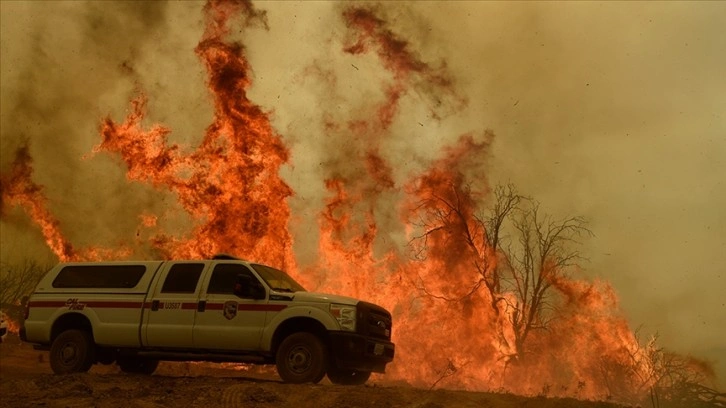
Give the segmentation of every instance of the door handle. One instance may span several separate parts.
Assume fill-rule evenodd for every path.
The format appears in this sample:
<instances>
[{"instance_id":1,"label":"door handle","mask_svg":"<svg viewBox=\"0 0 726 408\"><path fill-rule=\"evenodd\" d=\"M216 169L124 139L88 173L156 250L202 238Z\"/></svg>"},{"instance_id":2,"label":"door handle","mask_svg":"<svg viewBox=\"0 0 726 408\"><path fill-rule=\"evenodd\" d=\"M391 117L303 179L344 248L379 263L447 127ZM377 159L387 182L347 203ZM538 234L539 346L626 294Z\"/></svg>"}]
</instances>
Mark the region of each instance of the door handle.
<instances>
[{"instance_id":1,"label":"door handle","mask_svg":"<svg viewBox=\"0 0 726 408\"><path fill-rule=\"evenodd\" d=\"M151 311L158 311L159 307L159 300L153 300L152 303L151 307Z\"/></svg>"},{"instance_id":2,"label":"door handle","mask_svg":"<svg viewBox=\"0 0 726 408\"><path fill-rule=\"evenodd\" d=\"M197 312L204 312L206 308L206 301L204 300L202 300L198 302Z\"/></svg>"}]
</instances>

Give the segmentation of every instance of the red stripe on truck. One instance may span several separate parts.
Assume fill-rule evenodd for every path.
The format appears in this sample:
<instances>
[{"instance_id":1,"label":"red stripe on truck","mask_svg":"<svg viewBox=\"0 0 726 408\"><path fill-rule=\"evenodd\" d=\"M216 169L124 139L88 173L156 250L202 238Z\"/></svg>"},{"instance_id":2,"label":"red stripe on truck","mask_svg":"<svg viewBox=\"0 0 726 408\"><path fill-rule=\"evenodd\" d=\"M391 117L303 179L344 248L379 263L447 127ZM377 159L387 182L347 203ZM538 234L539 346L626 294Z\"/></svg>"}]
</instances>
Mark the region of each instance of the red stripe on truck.
<instances>
[{"instance_id":1,"label":"red stripe on truck","mask_svg":"<svg viewBox=\"0 0 726 408\"><path fill-rule=\"evenodd\" d=\"M250 304L238 303L237 311L279 311L285 309L288 305L264 304ZM207 310L223 310L224 307L224 303L209 303L205 306Z\"/></svg>"},{"instance_id":2,"label":"red stripe on truck","mask_svg":"<svg viewBox=\"0 0 726 408\"><path fill-rule=\"evenodd\" d=\"M86 302L87 306L91 307L104 308L128 308L139 309L143 307L143 302L134 302L112 301L89 301L91 302Z\"/></svg>"},{"instance_id":3,"label":"red stripe on truck","mask_svg":"<svg viewBox=\"0 0 726 408\"><path fill-rule=\"evenodd\" d=\"M54 307L52 308L62 307L66 305L66 301L31 301L28 303L28 307L32 308L33 307Z\"/></svg>"}]
</instances>

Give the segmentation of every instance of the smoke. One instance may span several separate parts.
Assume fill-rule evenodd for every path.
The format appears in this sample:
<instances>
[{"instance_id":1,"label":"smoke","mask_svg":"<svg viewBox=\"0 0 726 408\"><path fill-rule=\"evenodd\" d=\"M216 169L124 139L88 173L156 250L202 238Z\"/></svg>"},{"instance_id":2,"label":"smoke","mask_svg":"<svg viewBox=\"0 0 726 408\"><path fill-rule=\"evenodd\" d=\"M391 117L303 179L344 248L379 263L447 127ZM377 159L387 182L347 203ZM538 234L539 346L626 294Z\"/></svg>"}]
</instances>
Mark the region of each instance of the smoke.
<instances>
[{"instance_id":1,"label":"smoke","mask_svg":"<svg viewBox=\"0 0 726 408\"><path fill-rule=\"evenodd\" d=\"M203 136L204 118L211 115L199 64L184 40L187 35L198 36L196 32L184 33L191 24L199 32L202 27L193 20L185 23L169 25L180 14L186 17L193 13L199 21L198 5L179 5L171 11L164 2L57 3L50 7L30 2L3 3L2 46L2 149L0 160L3 169L7 169L17 149L27 144L34 163L34 181L43 187L52 213L60 220L61 228L71 242L78 246L97 244L109 246L130 245L137 233L139 211L164 212L175 199L163 196L146 186L126 182L124 170L115 158L91 155L92 148L99 143L100 120L107 115L121 116L128 105L128 101L139 86L161 96L150 105L156 119L179 127L181 135ZM17 234L8 229L3 232L3 241L14 241L26 234ZM177 105L186 99L192 102L185 105L196 115L187 114ZM43 246L31 242L32 254ZM199 81L188 80L197 74ZM193 66L191 73L183 65ZM15 257L11 252L2 256Z\"/></svg>"},{"instance_id":2,"label":"smoke","mask_svg":"<svg viewBox=\"0 0 726 408\"><path fill-rule=\"evenodd\" d=\"M250 99L273 112L272 121L291 149L291 164L282 174L297 194L290 202L293 215L296 248L301 265L315 258L317 214L332 194L320 180L341 178L369 189L366 167L350 166L361 157L381 157L392 166L384 171L376 187L386 189L386 179L398 186L430 163L443 146L454 143L460 135L492 128L497 135L485 170L491 183L511 181L556 215L586 215L597 237L588 242L588 273L608 279L617 290L634 327L643 323L647 331L659 331L666 346L719 362L720 379L726 378L725 310L721 292L726 278L726 216L726 160L726 86L720 75L726 67L726 40L720 29L726 17L725 4L489 3L383 3L376 13L406 45L411 56L427 66L433 77L414 69L408 76L397 76L371 42L367 52L353 52L358 39L345 26L341 3L265 3L268 29L241 31L253 71ZM61 230L75 246L133 244L142 213L163 214L159 222L171 233L185 232L188 222L172 194L126 180L125 168L116 157L90 153L100 142L99 125L106 116L120 121L139 87L149 95L147 122L170 127L170 140L187 150L199 145L213 114L203 68L193 50L203 33L201 3L121 2L2 2L0 167L5 173L19 148L28 144L34 167L33 180L44 188L50 212L59 220ZM2 217L2 261L48 253L40 235L20 211ZM372 130L356 128L357 120L376 117L395 93L397 81L406 81L414 91L396 96L396 120L379 122L386 135L376 152L366 151ZM389 190L371 205L382 208L397 198ZM447 78L445 87L431 78ZM442 99L431 98L430 85ZM379 226L396 222L380 219Z\"/></svg>"}]
</instances>

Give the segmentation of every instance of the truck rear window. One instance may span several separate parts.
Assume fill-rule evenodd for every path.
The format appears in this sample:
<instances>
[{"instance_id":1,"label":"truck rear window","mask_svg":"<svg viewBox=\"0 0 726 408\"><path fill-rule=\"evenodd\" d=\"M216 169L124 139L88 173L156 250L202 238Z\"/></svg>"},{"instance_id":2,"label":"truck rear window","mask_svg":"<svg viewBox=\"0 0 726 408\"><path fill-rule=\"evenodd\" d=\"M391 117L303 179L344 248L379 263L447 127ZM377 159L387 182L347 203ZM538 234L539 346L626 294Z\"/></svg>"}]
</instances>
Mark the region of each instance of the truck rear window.
<instances>
[{"instance_id":1,"label":"truck rear window","mask_svg":"<svg viewBox=\"0 0 726 408\"><path fill-rule=\"evenodd\" d=\"M132 288L136 286L146 271L145 265L70 265L64 267L53 281L52 286L55 288Z\"/></svg>"}]
</instances>

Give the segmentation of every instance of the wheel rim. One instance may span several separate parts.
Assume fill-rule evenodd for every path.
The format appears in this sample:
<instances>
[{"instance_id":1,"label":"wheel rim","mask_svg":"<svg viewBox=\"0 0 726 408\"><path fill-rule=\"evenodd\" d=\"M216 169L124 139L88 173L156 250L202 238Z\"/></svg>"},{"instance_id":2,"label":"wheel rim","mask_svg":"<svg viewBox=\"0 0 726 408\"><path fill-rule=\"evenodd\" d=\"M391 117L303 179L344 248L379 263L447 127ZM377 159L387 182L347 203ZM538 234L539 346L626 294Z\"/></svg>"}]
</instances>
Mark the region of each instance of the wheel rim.
<instances>
[{"instance_id":1,"label":"wheel rim","mask_svg":"<svg viewBox=\"0 0 726 408\"><path fill-rule=\"evenodd\" d=\"M77 359L78 353L78 349L74 343L67 343L63 345L60 351L60 359L62 363L67 366L74 364Z\"/></svg>"},{"instance_id":2,"label":"wheel rim","mask_svg":"<svg viewBox=\"0 0 726 408\"><path fill-rule=\"evenodd\" d=\"M288 366L291 371L296 374L301 374L306 372L311 367L312 363L312 354L309 349L303 346L297 346L292 348L288 354Z\"/></svg>"}]
</instances>

